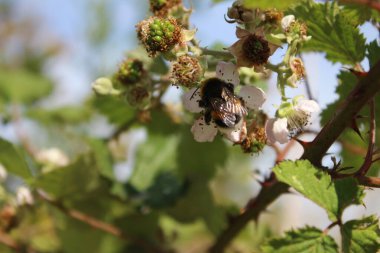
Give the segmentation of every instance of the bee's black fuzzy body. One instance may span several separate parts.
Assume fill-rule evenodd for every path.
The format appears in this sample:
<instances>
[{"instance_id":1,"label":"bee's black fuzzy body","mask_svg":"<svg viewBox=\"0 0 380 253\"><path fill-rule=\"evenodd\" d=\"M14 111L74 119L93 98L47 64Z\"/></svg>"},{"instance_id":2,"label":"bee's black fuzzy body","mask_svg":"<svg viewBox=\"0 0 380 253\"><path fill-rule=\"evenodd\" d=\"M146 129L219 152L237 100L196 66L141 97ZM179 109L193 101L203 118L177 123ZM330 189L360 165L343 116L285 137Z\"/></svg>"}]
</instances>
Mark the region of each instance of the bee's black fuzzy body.
<instances>
[{"instance_id":1,"label":"bee's black fuzzy body","mask_svg":"<svg viewBox=\"0 0 380 253\"><path fill-rule=\"evenodd\" d=\"M201 99L199 102L199 106L205 109L205 123L209 125L212 120L218 126L224 128L233 128L239 123L243 116L247 115L247 110L244 105L244 101L239 97L234 94L234 88L233 84L225 82L217 78L210 78L204 82L201 88Z\"/></svg>"}]
</instances>

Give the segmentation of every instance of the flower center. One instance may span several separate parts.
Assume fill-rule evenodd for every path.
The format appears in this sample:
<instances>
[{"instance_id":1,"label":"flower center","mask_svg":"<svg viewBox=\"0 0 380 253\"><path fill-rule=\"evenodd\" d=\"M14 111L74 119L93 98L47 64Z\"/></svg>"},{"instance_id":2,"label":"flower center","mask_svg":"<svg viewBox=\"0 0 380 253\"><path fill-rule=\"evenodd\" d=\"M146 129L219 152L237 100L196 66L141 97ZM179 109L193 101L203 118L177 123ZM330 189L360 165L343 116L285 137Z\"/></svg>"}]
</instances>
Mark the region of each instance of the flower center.
<instances>
[{"instance_id":1,"label":"flower center","mask_svg":"<svg viewBox=\"0 0 380 253\"><path fill-rule=\"evenodd\" d=\"M260 36L256 36L255 34L251 34L245 40L243 44L243 49L244 55L256 65L260 65L266 63L270 55L270 51L268 43L265 39Z\"/></svg>"},{"instance_id":2,"label":"flower center","mask_svg":"<svg viewBox=\"0 0 380 253\"><path fill-rule=\"evenodd\" d=\"M308 113L302 110L293 110L292 113L287 116L288 124L288 129L291 135L295 135L301 131L302 131L303 127L307 126L309 122L310 116L311 116L310 113Z\"/></svg>"}]
</instances>

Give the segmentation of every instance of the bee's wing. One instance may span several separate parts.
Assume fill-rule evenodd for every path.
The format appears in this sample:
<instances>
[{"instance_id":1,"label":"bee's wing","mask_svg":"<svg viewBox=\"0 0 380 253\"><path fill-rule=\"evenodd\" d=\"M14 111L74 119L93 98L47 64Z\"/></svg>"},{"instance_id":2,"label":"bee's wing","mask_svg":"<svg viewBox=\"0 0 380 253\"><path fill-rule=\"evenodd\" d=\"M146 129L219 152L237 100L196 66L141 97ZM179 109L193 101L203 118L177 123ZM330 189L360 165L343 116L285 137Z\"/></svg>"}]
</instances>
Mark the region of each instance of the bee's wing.
<instances>
[{"instance_id":1,"label":"bee's wing","mask_svg":"<svg viewBox=\"0 0 380 253\"><path fill-rule=\"evenodd\" d=\"M236 97L237 101L230 99L228 101L224 101L223 99L218 98L214 98L210 99L212 110L213 119L218 122L227 127L234 127L236 123L237 119L237 115L242 116L247 114L247 110L246 109L242 104L240 100Z\"/></svg>"}]
</instances>

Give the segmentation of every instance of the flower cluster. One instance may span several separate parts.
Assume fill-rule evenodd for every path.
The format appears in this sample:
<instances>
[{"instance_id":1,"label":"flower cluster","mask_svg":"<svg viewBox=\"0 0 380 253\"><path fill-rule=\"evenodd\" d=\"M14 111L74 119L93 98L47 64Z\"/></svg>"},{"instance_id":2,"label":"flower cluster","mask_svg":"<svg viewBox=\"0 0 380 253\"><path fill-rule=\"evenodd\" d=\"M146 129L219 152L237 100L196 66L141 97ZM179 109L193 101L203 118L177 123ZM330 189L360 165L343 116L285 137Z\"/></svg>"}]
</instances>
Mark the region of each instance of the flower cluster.
<instances>
[{"instance_id":1,"label":"flower cluster","mask_svg":"<svg viewBox=\"0 0 380 253\"><path fill-rule=\"evenodd\" d=\"M194 123L191 129L192 132L196 141L201 142L208 142L213 141L219 130L219 132L226 138L234 143L248 145L247 149L252 147L248 143L253 143L253 141L246 141L246 139L253 136L248 132L247 127L246 114L243 114L241 118L236 121L233 127L227 127L220 124L214 119L209 123L206 119L206 111L211 109L202 107L200 102L204 97L204 91L202 86L199 88L194 88L183 95L183 102L186 109L191 112L196 113L201 113L201 115ZM258 110L266 100L266 95L261 89L253 86L242 86L236 101L242 101L242 106L248 110ZM235 65L231 63L219 62L216 68L216 78L231 86L233 92L240 83L239 74ZM224 100L219 100L219 106L211 108L216 115L229 117L229 112L234 112L232 109L228 112L228 105L229 99L235 99L233 98L227 98ZM234 106L232 103L231 108Z\"/></svg>"}]
</instances>

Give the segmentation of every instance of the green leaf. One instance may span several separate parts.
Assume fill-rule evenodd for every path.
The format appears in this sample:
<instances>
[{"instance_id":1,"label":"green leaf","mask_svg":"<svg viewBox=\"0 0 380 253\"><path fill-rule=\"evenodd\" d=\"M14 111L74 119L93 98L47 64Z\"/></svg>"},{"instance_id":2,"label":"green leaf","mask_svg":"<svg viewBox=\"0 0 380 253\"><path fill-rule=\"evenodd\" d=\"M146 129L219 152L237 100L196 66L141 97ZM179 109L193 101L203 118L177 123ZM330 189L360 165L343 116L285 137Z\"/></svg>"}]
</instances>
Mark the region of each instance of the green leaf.
<instances>
[{"instance_id":1,"label":"green leaf","mask_svg":"<svg viewBox=\"0 0 380 253\"><path fill-rule=\"evenodd\" d=\"M40 122L47 125L52 124L77 124L82 123L89 120L91 115L91 112L89 108L85 106L67 106L52 110L40 108L33 108L27 111L27 116Z\"/></svg>"},{"instance_id":2,"label":"green leaf","mask_svg":"<svg viewBox=\"0 0 380 253\"><path fill-rule=\"evenodd\" d=\"M187 178L194 179L209 179L214 176L217 168L224 165L228 158L228 150L225 142L221 138L217 137L213 142L209 143L199 143L195 141L189 126L185 126L181 135L180 142L178 147L178 151L177 162L180 166L179 173L183 175Z\"/></svg>"},{"instance_id":3,"label":"green leaf","mask_svg":"<svg viewBox=\"0 0 380 253\"><path fill-rule=\"evenodd\" d=\"M379 239L380 235L380 231L378 223L378 219L374 216L370 216L364 218L360 220L352 220L347 222L341 227L342 239L342 247L344 253L374 253L378 252L380 248Z\"/></svg>"},{"instance_id":4,"label":"green leaf","mask_svg":"<svg viewBox=\"0 0 380 253\"><path fill-rule=\"evenodd\" d=\"M122 125L124 124L133 118L135 114L135 109L130 106L125 102L121 100L114 97L104 96L97 96L91 101L93 106L102 114L110 121L108 122L118 125Z\"/></svg>"},{"instance_id":5,"label":"green leaf","mask_svg":"<svg viewBox=\"0 0 380 253\"><path fill-rule=\"evenodd\" d=\"M376 39L369 44L367 46L367 55L366 55L368 58L370 67L372 68L380 59L380 48Z\"/></svg>"},{"instance_id":6,"label":"green leaf","mask_svg":"<svg viewBox=\"0 0 380 253\"><path fill-rule=\"evenodd\" d=\"M288 161L283 162L276 166L273 170L278 180L288 184L305 196L326 210L331 220L336 221L340 218L344 209L351 204L361 204L364 193L362 188L358 186L356 180L349 178L333 181L332 182L331 177L327 172L319 170L312 165L308 160L299 160L294 162Z\"/></svg>"},{"instance_id":7,"label":"green leaf","mask_svg":"<svg viewBox=\"0 0 380 253\"><path fill-rule=\"evenodd\" d=\"M348 15L340 9L336 2L332 3L316 3L312 1L304 1L290 12L296 16L299 19L307 23L308 33L313 38L304 45L303 49L307 51L314 51L325 52L327 59L333 62L340 62L343 64L349 64L354 65L363 60L365 53L365 37L360 33L359 28L354 26Z\"/></svg>"},{"instance_id":8,"label":"green leaf","mask_svg":"<svg viewBox=\"0 0 380 253\"><path fill-rule=\"evenodd\" d=\"M151 134L153 135L149 135L147 141L139 146L137 151L136 158L136 163L134 167L133 173L129 181L131 184L139 190L147 189L151 184L153 182L154 178L159 172L173 170L176 166L176 159L175 159L177 150L178 142L179 141L178 136L172 135L171 136L155 135Z\"/></svg>"},{"instance_id":9,"label":"green leaf","mask_svg":"<svg viewBox=\"0 0 380 253\"><path fill-rule=\"evenodd\" d=\"M379 11L375 10L376 9L371 8L364 4L345 4L343 11L355 25L361 25L368 21L372 20L376 22L380 22L380 15Z\"/></svg>"},{"instance_id":10,"label":"green leaf","mask_svg":"<svg viewBox=\"0 0 380 253\"><path fill-rule=\"evenodd\" d=\"M30 178L32 175L30 170L24 158L18 151L13 144L5 140L0 138L0 163L5 167L7 171L23 178L26 179Z\"/></svg>"},{"instance_id":11,"label":"green leaf","mask_svg":"<svg viewBox=\"0 0 380 253\"><path fill-rule=\"evenodd\" d=\"M144 192L145 198L144 203L149 206L153 208L161 208L173 205L185 191L185 186L183 182L173 173L167 172L161 172L155 176L153 184Z\"/></svg>"},{"instance_id":12,"label":"green leaf","mask_svg":"<svg viewBox=\"0 0 380 253\"><path fill-rule=\"evenodd\" d=\"M78 197L75 195L81 195L92 190L96 188L98 184L99 175L96 167L95 166L96 162L92 156L86 155L88 156L82 156L74 163L62 168L58 168L48 173L44 174L37 178L33 185L42 189L58 198L65 197Z\"/></svg>"},{"instance_id":13,"label":"green leaf","mask_svg":"<svg viewBox=\"0 0 380 253\"><path fill-rule=\"evenodd\" d=\"M88 139L87 142L90 147L91 151L93 152L95 161L96 163L96 167L99 168L99 173L104 176L112 180L116 179L115 178L114 174L113 169L112 159L108 148L105 142L97 139Z\"/></svg>"},{"instance_id":14,"label":"green leaf","mask_svg":"<svg viewBox=\"0 0 380 253\"><path fill-rule=\"evenodd\" d=\"M38 74L21 69L9 70L2 69L4 70L0 70L0 97L7 102L12 102L30 104L41 98L50 94L53 87L50 80Z\"/></svg>"},{"instance_id":15,"label":"green leaf","mask_svg":"<svg viewBox=\"0 0 380 253\"><path fill-rule=\"evenodd\" d=\"M286 232L285 236L281 238L276 239L272 239L262 246L262 252L267 253L338 253L338 247L336 243L332 237L324 233L318 229L314 227L306 227L298 230Z\"/></svg>"},{"instance_id":16,"label":"green leaf","mask_svg":"<svg viewBox=\"0 0 380 253\"><path fill-rule=\"evenodd\" d=\"M289 7L294 4L298 3L300 1L294 0L274 0L270 1L262 0L244 0L244 5L248 8L256 8L267 9L272 8L281 9L285 9Z\"/></svg>"}]
</instances>

